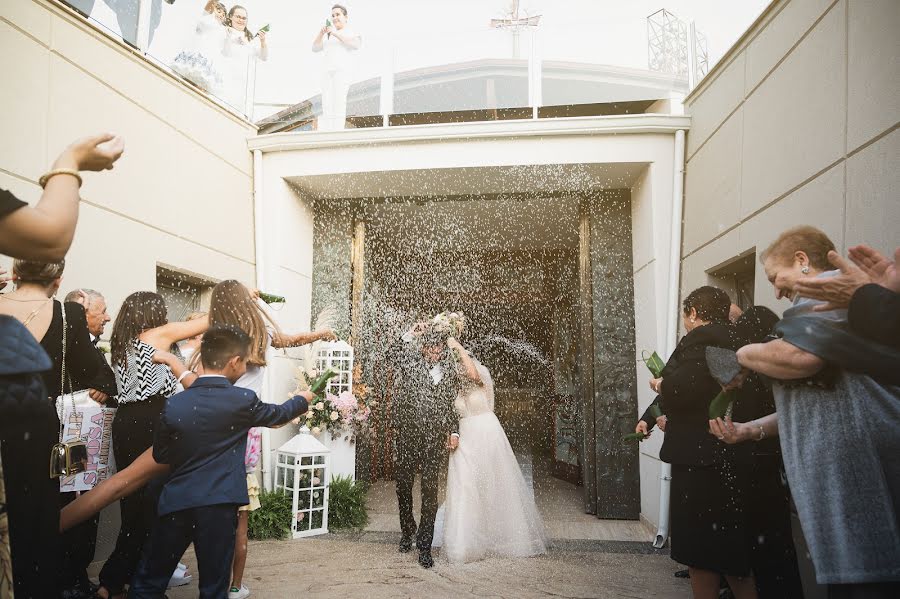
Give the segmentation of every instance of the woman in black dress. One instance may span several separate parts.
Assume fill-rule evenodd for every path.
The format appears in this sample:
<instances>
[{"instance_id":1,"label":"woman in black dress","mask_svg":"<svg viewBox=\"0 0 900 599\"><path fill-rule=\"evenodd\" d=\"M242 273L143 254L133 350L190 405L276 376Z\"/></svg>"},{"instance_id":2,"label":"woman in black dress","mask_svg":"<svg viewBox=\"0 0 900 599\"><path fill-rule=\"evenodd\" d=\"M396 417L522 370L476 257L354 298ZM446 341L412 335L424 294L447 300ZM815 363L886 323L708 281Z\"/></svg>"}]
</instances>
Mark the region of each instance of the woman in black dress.
<instances>
[{"instance_id":1,"label":"woman in black dress","mask_svg":"<svg viewBox=\"0 0 900 599\"><path fill-rule=\"evenodd\" d=\"M651 388L662 396L667 420L665 436L659 458L672 465L671 512L672 559L689 567L693 594L696 599L718 598L720 576L725 576L737 599L755 599L757 595L751 569L749 546L743 524L743 513L732 449L709 434L708 405L722 389L711 375L706 362L706 347L720 347L735 350L741 345L734 329L728 322L730 299L724 291L706 285L691 292L683 302L683 317L686 334L678 344L660 379L651 379Z\"/></svg>"},{"instance_id":2,"label":"woman in black dress","mask_svg":"<svg viewBox=\"0 0 900 599\"><path fill-rule=\"evenodd\" d=\"M0 297L0 314L7 314L19 320L38 341L51 359L53 367L42 374L46 393L46 403L41 417L22 427L20 436L3 440L2 452L16 597L52 597L58 593L57 578L61 556L59 527L60 493L59 480L49 478L48 462L52 446L59 441L60 425L55 406L55 398L61 393L61 367L64 360L75 390L92 386L107 395L116 395L115 381L108 365L92 346L83 307L74 303L63 304L53 299L60 285L65 262L47 263L17 260L14 265L17 289ZM63 309L66 323L66 351L63 357Z\"/></svg>"},{"instance_id":3,"label":"woman in black dress","mask_svg":"<svg viewBox=\"0 0 900 599\"><path fill-rule=\"evenodd\" d=\"M744 500L746 530L751 553L751 560L759 596L763 599L789 599L804 597L791 527L790 498L783 466L781 450L778 438L754 435L755 442L734 446L735 453ZM737 393L731 418L738 422L751 422L776 411L771 385L756 373L751 373ZM772 333L779 317L767 307L755 306L745 311L735 324L740 340L746 343L761 343Z\"/></svg>"}]
</instances>

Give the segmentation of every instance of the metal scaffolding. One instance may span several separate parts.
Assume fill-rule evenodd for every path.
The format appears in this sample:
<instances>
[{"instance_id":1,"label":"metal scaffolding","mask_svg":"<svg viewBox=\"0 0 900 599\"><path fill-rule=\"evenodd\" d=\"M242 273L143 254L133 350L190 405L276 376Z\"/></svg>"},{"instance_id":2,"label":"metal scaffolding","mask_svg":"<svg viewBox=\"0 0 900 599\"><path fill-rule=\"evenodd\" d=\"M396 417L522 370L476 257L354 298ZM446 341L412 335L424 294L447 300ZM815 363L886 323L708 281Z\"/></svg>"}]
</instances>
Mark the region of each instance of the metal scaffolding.
<instances>
[{"instance_id":1,"label":"metal scaffolding","mask_svg":"<svg viewBox=\"0 0 900 599\"><path fill-rule=\"evenodd\" d=\"M689 79L693 85L705 76L709 69L708 45L706 36L695 28L693 22L689 25L672 13L663 8L647 17L648 33L648 69L655 71L669 73L675 76Z\"/></svg>"}]
</instances>

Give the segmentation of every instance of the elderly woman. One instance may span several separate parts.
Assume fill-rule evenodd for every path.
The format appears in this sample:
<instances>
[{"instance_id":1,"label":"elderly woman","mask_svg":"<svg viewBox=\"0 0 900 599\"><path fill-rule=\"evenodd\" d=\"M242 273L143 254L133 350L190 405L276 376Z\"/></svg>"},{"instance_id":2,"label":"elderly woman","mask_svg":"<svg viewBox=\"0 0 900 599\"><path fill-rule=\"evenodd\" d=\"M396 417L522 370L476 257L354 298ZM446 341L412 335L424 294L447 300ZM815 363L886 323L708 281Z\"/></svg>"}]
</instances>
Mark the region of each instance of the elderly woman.
<instances>
[{"instance_id":1,"label":"elderly woman","mask_svg":"<svg viewBox=\"0 0 900 599\"><path fill-rule=\"evenodd\" d=\"M710 402L720 393L720 386L709 372L705 351L709 347L736 349L742 344L728 320L731 301L725 291L707 285L691 292L683 301L683 320L686 333L671 356L661 378L651 380L651 388L661 396L668 421L659 459L672 464L671 511L672 559L689 567L693 594L696 599L718 598L720 577L724 575L737 599L757 597L751 566L750 545L747 539L733 453L728 447L708 434L708 414Z\"/></svg>"},{"instance_id":2,"label":"elderly woman","mask_svg":"<svg viewBox=\"0 0 900 599\"><path fill-rule=\"evenodd\" d=\"M793 303L776 329L781 338L765 343L746 345L736 353L742 367L775 378L774 391L777 415L739 426L737 437L760 439L777 431L780 435L785 469L819 582L829 585L829 597L900 597L900 530L897 513L900 502L900 396L896 371L900 355L891 349L862 340L846 328L846 310L813 311L818 302L797 295L794 284L803 276L831 277L827 255L835 246L821 230L806 226L786 230L760 255L768 279L775 289L776 297L790 299ZM720 421L714 429L723 436L737 429L722 430Z\"/></svg>"}]
</instances>

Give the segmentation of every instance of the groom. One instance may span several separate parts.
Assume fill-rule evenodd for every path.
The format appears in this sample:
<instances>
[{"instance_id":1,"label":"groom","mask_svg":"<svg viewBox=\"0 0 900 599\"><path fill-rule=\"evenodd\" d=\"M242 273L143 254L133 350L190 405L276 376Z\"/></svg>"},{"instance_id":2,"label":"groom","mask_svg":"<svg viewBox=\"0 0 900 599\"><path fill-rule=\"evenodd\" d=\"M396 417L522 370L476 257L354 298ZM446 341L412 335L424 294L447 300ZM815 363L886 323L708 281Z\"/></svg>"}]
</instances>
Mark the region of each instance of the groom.
<instances>
[{"instance_id":1,"label":"groom","mask_svg":"<svg viewBox=\"0 0 900 599\"><path fill-rule=\"evenodd\" d=\"M458 425L459 419L453 404L457 391L457 379L451 355L446 343L447 336L429 329L426 325L420 324L402 338L398 344L396 357L399 362L395 370L393 418L395 441L396 486L402 535L399 550L404 553L411 551L414 534L419 552L418 563L427 569L433 566L431 551L438 500L439 477L448 460L448 450L454 450L459 444ZM412 488L417 471L421 471L421 515L418 531L413 514Z\"/></svg>"}]
</instances>

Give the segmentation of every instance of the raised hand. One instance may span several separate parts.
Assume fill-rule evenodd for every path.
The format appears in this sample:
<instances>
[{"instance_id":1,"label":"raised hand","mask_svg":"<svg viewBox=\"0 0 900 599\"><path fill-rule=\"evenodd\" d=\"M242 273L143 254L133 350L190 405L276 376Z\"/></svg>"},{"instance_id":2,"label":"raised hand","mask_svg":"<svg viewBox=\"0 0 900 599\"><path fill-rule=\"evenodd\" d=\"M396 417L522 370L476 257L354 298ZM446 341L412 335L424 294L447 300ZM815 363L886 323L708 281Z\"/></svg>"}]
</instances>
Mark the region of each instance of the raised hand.
<instances>
[{"instance_id":1,"label":"raised hand","mask_svg":"<svg viewBox=\"0 0 900 599\"><path fill-rule=\"evenodd\" d=\"M840 270L840 274L830 277L803 277L797 280L794 287L797 295L823 301L826 303L814 306L812 310L820 312L847 308L853 295L861 286L872 282L869 276L861 269L856 267L832 250L827 256L832 265Z\"/></svg>"},{"instance_id":2,"label":"raised hand","mask_svg":"<svg viewBox=\"0 0 900 599\"><path fill-rule=\"evenodd\" d=\"M900 293L900 275L896 266L900 263L900 247L895 249L893 262L869 246L861 245L850 248L849 253L850 259L864 272L868 275L872 282L880 285L896 293Z\"/></svg>"},{"instance_id":3,"label":"raised hand","mask_svg":"<svg viewBox=\"0 0 900 599\"><path fill-rule=\"evenodd\" d=\"M114 164L121 156L124 151L124 139L111 133L104 134L82 138L74 142L62 153L57 162L73 163L77 170L88 171L99 171L112 169Z\"/></svg>"},{"instance_id":4,"label":"raised hand","mask_svg":"<svg viewBox=\"0 0 900 599\"><path fill-rule=\"evenodd\" d=\"M321 340L332 342L338 340L338 337L335 333L331 328L324 328L316 332Z\"/></svg>"}]
</instances>

